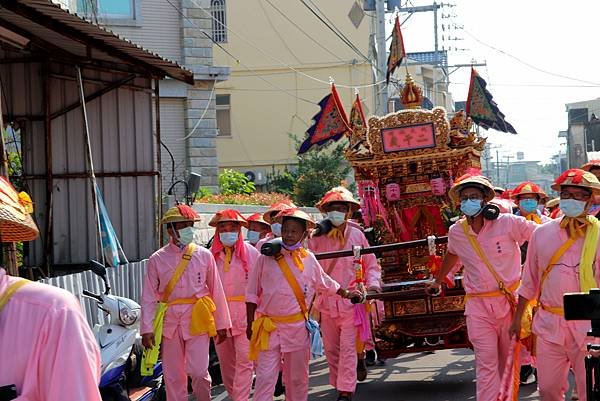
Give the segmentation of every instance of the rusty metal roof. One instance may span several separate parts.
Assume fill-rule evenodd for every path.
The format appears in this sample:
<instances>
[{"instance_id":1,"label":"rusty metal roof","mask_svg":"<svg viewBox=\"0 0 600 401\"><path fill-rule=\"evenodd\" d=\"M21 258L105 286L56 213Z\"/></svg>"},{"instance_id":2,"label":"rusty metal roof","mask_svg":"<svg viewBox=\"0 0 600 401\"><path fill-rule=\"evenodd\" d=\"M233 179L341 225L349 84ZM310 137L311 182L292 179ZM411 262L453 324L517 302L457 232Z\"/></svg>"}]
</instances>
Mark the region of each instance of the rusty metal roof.
<instances>
[{"instance_id":1,"label":"rusty metal roof","mask_svg":"<svg viewBox=\"0 0 600 401\"><path fill-rule=\"evenodd\" d=\"M107 29L66 10L48 0L0 0L0 25L21 35L49 51L72 56L83 63L87 60L96 60L100 62L112 64L125 64L129 69L147 73L155 77L163 78L167 76L193 85L194 80L192 72L179 66L176 62L166 59L118 35Z\"/></svg>"}]
</instances>

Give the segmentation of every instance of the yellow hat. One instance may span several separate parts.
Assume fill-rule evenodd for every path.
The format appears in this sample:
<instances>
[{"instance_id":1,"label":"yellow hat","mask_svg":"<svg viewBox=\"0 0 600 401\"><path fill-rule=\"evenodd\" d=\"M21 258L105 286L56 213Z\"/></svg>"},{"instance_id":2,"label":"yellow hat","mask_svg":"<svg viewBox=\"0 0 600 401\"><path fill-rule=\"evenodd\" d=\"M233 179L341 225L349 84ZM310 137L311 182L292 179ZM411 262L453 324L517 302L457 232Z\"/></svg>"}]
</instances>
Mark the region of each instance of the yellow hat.
<instances>
[{"instance_id":1,"label":"yellow hat","mask_svg":"<svg viewBox=\"0 0 600 401\"><path fill-rule=\"evenodd\" d=\"M201 220L199 215L189 206L184 204L179 204L167 210L164 214L160 224L164 224L180 222L196 222Z\"/></svg>"},{"instance_id":2,"label":"yellow hat","mask_svg":"<svg viewBox=\"0 0 600 401\"><path fill-rule=\"evenodd\" d=\"M555 181L551 187L554 191L560 192L563 186L572 186L586 188L592 191L592 193L596 195L600 194L600 183L595 175L587 171L580 169L569 169L559 176Z\"/></svg>"},{"instance_id":3,"label":"yellow hat","mask_svg":"<svg viewBox=\"0 0 600 401\"><path fill-rule=\"evenodd\" d=\"M327 204L336 202L348 204L351 212L355 211L360 208L360 203L356 200L354 198L350 191L344 187L339 186L332 189L325 193L321 200L315 205L322 213Z\"/></svg>"},{"instance_id":4,"label":"yellow hat","mask_svg":"<svg viewBox=\"0 0 600 401\"><path fill-rule=\"evenodd\" d=\"M312 217L305 212L296 208L287 209L280 211L275 217L273 222L282 223L285 218L292 218L302 220L306 222L307 229L314 228L316 225Z\"/></svg>"},{"instance_id":5,"label":"yellow hat","mask_svg":"<svg viewBox=\"0 0 600 401\"><path fill-rule=\"evenodd\" d=\"M459 195L461 190L468 187L472 187L479 188L483 192L485 201L488 202L496 196L494 188L486 176L478 175L465 174L456 180L451 188L448 193L448 195L452 201L456 204L460 203Z\"/></svg>"},{"instance_id":6,"label":"yellow hat","mask_svg":"<svg viewBox=\"0 0 600 401\"><path fill-rule=\"evenodd\" d=\"M0 242L15 242L30 241L36 238L39 234L38 229L30 214L33 210L29 196L23 192L19 195L12 185L4 177L0 177Z\"/></svg>"},{"instance_id":7,"label":"yellow hat","mask_svg":"<svg viewBox=\"0 0 600 401\"><path fill-rule=\"evenodd\" d=\"M537 195L542 199L546 198L547 196L540 186L530 181L526 181L521 183L516 187L515 187L511 193L511 197L516 200L519 196L529 194L533 194Z\"/></svg>"}]
</instances>

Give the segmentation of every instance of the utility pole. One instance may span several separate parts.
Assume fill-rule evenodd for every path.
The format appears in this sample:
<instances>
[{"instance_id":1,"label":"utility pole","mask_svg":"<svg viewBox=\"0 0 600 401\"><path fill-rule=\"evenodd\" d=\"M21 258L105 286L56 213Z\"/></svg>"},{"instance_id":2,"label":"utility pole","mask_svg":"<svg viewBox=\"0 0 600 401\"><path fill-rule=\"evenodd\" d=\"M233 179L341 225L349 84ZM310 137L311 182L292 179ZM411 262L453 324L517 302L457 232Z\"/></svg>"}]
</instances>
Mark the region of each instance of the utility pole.
<instances>
[{"instance_id":1,"label":"utility pole","mask_svg":"<svg viewBox=\"0 0 600 401\"><path fill-rule=\"evenodd\" d=\"M387 84L383 81L387 72L387 54L385 28L385 0L376 0L376 19L375 26L377 49L377 57L376 61L377 69L377 82L382 82L376 87L378 88L376 109L378 110L376 114L382 116L387 114L388 100L388 91Z\"/></svg>"},{"instance_id":2,"label":"utility pole","mask_svg":"<svg viewBox=\"0 0 600 401\"><path fill-rule=\"evenodd\" d=\"M500 171L499 156L499 152L500 151L496 150L496 184L499 185L500 185Z\"/></svg>"},{"instance_id":3,"label":"utility pole","mask_svg":"<svg viewBox=\"0 0 600 401\"><path fill-rule=\"evenodd\" d=\"M510 181L509 170L510 172L510 159L514 158L514 156L512 155L506 155L505 158L507 159L506 166L506 183L505 187L508 187L508 185Z\"/></svg>"}]
</instances>

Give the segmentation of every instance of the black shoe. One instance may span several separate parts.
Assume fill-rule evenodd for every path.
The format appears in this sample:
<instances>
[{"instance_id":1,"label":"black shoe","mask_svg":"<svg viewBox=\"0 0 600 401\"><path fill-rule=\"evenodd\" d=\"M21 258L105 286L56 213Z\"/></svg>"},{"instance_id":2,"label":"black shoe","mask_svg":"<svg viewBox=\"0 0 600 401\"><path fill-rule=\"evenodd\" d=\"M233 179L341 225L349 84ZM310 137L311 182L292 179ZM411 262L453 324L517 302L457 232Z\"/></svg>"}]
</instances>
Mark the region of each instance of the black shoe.
<instances>
[{"instance_id":1,"label":"black shoe","mask_svg":"<svg viewBox=\"0 0 600 401\"><path fill-rule=\"evenodd\" d=\"M530 378L534 372L534 368L530 365L522 365L520 369L520 383L524 385L525 384L529 384L534 382L536 381L529 381Z\"/></svg>"},{"instance_id":2,"label":"black shoe","mask_svg":"<svg viewBox=\"0 0 600 401\"><path fill-rule=\"evenodd\" d=\"M285 387L283 383L282 377L282 373L280 370L274 392L274 397L278 397L285 393Z\"/></svg>"},{"instance_id":3,"label":"black shoe","mask_svg":"<svg viewBox=\"0 0 600 401\"><path fill-rule=\"evenodd\" d=\"M351 401L352 399L352 395L351 393L347 393L341 394L343 393L338 393L338 396L337 401Z\"/></svg>"},{"instance_id":4,"label":"black shoe","mask_svg":"<svg viewBox=\"0 0 600 401\"><path fill-rule=\"evenodd\" d=\"M361 382L365 380L367 376L367 367L365 361L365 359L358 359L357 364L357 381Z\"/></svg>"},{"instance_id":5,"label":"black shoe","mask_svg":"<svg viewBox=\"0 0 600 401\"><path fill-rule=\"evenodd\" d=\"M375 350L370 350L366 351L366 356L365 360L366 366L374 366L376 362L376 358L377 356Z\"/></svg>"}]
</instances>

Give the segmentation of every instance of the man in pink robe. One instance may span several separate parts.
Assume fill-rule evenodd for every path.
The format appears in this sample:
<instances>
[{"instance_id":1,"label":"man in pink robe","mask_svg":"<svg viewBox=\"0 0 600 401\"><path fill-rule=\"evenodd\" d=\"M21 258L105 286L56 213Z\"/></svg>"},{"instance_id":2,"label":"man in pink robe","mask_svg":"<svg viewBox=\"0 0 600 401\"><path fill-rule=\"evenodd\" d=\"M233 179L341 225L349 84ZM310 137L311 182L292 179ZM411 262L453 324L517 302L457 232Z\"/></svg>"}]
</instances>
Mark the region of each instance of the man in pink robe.
<instances>
[{"instance_id":1,"label":"man in pink robe","mask_svg":"<svg viewBox=\"0 0 600 401\"><path fill-rule=\"evenodd\" d=\"M247 227L247 220L236 211L231 209L219 211L212 219L208 225L216 228L211 250L216 262L225 293L232 323L232 327L227 339L216 346L223 382L230 398L234 401L248 401L252 384L253 364L248 358L249 350L249 341L246 336L246 312L245 297L249 274L253 267L259 254L252 244L244 242L240 228Z\"/></svg>"},{"instance_id":2,"label":"man in pink robe","mask_svg":"<svg viewBox=\"0 0 600 401\"><path fill-rule=\"evenodd\" d=\"M189 334L194 304L185 303L170 305L165 313L162 336L162 353L163 369L168 401L188 401L187 376L191 377L194 394L198 401L210 401L211 378L208 372L210 338L207 334L195 335ZM149 258L141 300L142 312L140 329L144 346L149 349L154 343L153 321L157 307L157 302L162 299L166 287L194 236L192 228L194 222L199 220L198 216L188 205L179 205L168 210L162 220L162 224L166 224L168 233L171 239L168 244L157 251ZM187 299L198 299L209 295L216 307L213 316L217 332L217 342L225 341L227 331L231 326L227 303L215 261L209 250L198 246L191 256L189 263L170 295L169 302Z\"/></svg>"},{"instance_id":3,"label":"man in pink robe","mask_svg":"<svg viewBox=\"0 0 600 401\"><path fill-rule=\"evenodd\" d=\"M306 326L306 318L298 301L280 266L273 256L260 255L250 275L246 295L248 327L247 337L252 338L251 345L258 339L262 338L259 332L251 332L256 312L257 319L266 318L274 323L275 327L268 335L268 343L266 349L253 350L258 354L256 369L256 380L253 401L271 401L277 378L283 356L283 366L286 401L306 401L308 397L308 369L310 353L309 335ZM281 222L283 244L281 254L299 286L305 301L304 309L308 309L310 301L317 290L329 294L335 294L360 299L361 295L356 292L343 289L324 272L312 253L305 250L302 246L302 241L307 237L307 229L314 226L312 218L298 209L288 209L279 213L276 221Z\"/></svg>"},{"instance_id":4,"label":"man in pink robe","mask_svg":"<svg viewBox=\"0 0 600 401\"><path fill-rule=\"evenodd\" d=\"M4 269L0 269L0 387L12 386L16 388L17 401L101 401L99 388L101 357L96 340L82 313L81 308L76 298L65 290L7 275ZM37 227L21 203L15 190L6 180L0 177L0 191L4 194L0 199L0 235L5 242L30 241L38 236Z\"/></svg>"},{"instance_id":5,"label":"man in pink robe","mask_svg":"<svg viewBox=\"0 0 600 401\"><path fill-rule=\"evenodd\" d=\"M565 214L564 218L554 220L539 227L534 233L529 243L526 263L524 267L522 283L518 291L519 303L510 331L511 335L519 334L521 327L521 317L529 301L539 299L539 307L534 317L532 330L537 336L536 348L537 352L538 385L541 401L562 401L569 386L567 379L569 368L572 367L575 377L577 392L581 401L586 401L585 372L584 359L587 354L586 346L592 339L585 336L590 327L590 321L568 321L564 320L563 297L564 293L583 291L580 280L582 273L581 260L585 238L591 226L586 221L585 217L593 201L593 195L600 194L600 183L593 174L576 169L568 170L556 180L552 188L560 192L561 208ZM590 269L595 267L593 287L598 285L600 277L599 265L600 255L598 247L595 243L595 252ZM575 240L551 266L551 260L571 237Z\"/></svg>"},{"instance_id":6,"label":"man in pink robe","mask_svg":"<svg viewBox=\"0 0 600 401\"><path fill-rule=\"evenodd\" d=\"M360 340L355 317L356 308L365 308L365 305L352 305L349 300L326 294L318 294L314 307L321 313L321 329L325 351L329 368L329 382L338 392L338 400L349 399L355 391L357 379L361 381L366 378L367 372L364 356L364 342ZM333 226L332 230L327 234L310 238L308 247L312 252L317 253L352 249L354 246L369 247L367 239L355 223L349 223L348 218L360 207L360 203L354 199L349 191L342 187L337 187L327 192L317 205L321 212L326 213ZM343 287L358 288L353 256L321 261L324 271ZM363 255L365 289L372 292L380 292L381 269L377 262L375 255ZM362 358L356 357L359 348Z\"/></svg>"},{"instance_id":7,"label":"man in pink robe","mask_svg":"<svg viewBox=\"0 0 600 401\"><path fill-rule=\"evenodd\" d=\"M496 219L488 220L483 217L484 205L494 197L494 190L486 177L466 175L455 182L449 193L450 198L460 205L461 210L466 216L450 227L447 252L440 270L429 288L438 290L448 274L460 259L464 267L463 283L466 293L465 312L469 339L473 345L475 356L477 397L477 401L496 401L505 364L509 352L510 340L508 330L513 314L514 294L520 281L521 269L519 244L528 240L537 225L521 217L502 212ZM499 284L492 273L471 243L468 236L472 237L479 245L494 271L508 292L504 293L499 289Z\"/></svg>"}]
</instances>

